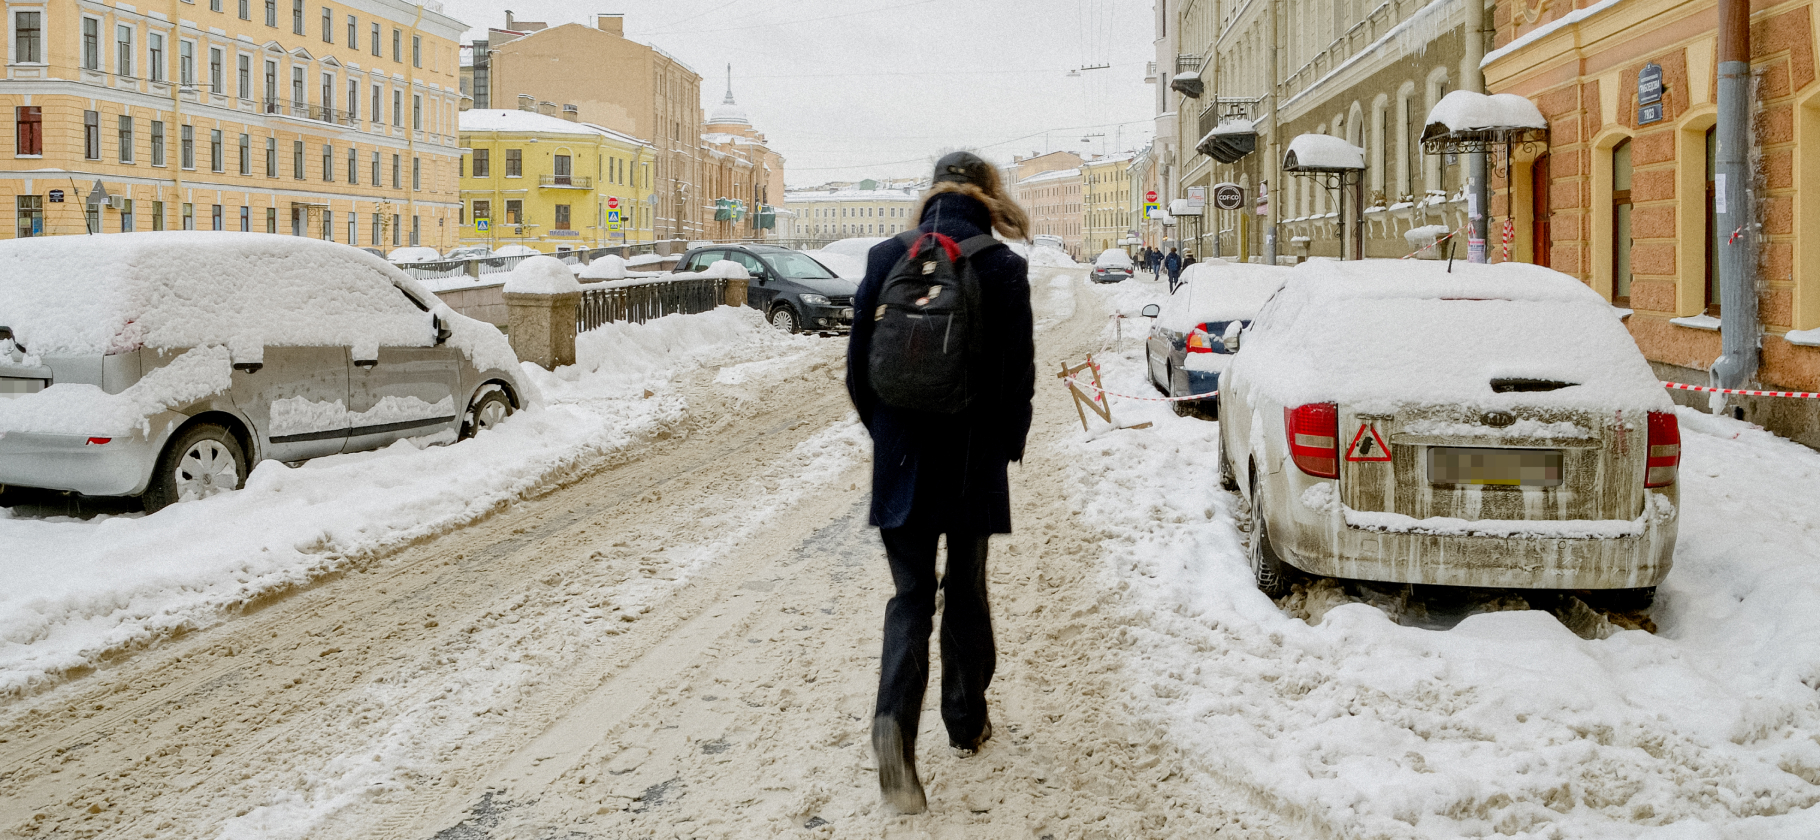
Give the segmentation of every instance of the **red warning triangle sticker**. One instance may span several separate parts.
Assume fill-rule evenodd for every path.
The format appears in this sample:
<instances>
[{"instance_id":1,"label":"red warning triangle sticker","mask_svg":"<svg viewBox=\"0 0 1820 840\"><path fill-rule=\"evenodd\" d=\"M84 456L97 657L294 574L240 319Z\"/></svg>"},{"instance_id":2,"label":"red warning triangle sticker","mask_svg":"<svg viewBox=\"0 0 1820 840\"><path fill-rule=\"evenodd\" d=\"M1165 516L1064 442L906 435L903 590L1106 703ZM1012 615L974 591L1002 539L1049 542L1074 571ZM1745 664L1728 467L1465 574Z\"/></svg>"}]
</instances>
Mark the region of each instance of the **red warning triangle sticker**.
<instances>
[{"instance_id":1,"label":"red warning triangle sticker","mask_svg":"<svg viewBox=\"0 0 1820 840\"><path fill-rule=\"evenodd\" d=\"M1345 458L1350 462L1388 462L1393 460L1389 449L1375 427L1367 424L1361 424L1353 439ZM1370 437L1365 436L1369 429Z\"/></svg>"}]
</instances>

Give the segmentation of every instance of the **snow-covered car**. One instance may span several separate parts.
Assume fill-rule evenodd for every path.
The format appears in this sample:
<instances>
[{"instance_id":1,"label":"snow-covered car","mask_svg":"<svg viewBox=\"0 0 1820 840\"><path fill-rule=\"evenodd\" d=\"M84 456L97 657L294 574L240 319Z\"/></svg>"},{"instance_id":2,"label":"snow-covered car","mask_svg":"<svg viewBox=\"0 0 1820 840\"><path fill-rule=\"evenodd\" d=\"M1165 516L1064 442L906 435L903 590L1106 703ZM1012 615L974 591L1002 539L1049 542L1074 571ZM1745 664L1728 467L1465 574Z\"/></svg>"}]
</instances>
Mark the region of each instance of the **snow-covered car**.
<instances>
[{"instance_id":1,"label":"snow-covered car","mask_svg":"<svg viewBox=\"0 0 1820 840\"><path fill-rule=\"evenodd\" d=\"M395 249L388 253L386 259L390 262L396 264L404 264L442 261L443 257L435 248L424 246L404 246Z\"/></svg>"},{"instance_id":2,"label":"snow-covered car","mask_svg":"<svg viewBox=\"0 0 1820 840\"><path fill-rule=\"evenodd\" d=\"M1300 265L1248 328L1227 327L1228 342L1240 345L1224 378L1219 412L1222 480L1249 499L1254 518L1251 560L1261 590L1281 595L1296 569L1316 575L1399 583L1581 591L1620 610L1645 608L1670 569L1677 534L1679 430L1671 401L1609 304L1579 281L1551 270L1523 264L1474 265L1382 260L1347 262L1316 260Z\"/></svg>"},{"instance_id":3,"label":"snow-covered car","mask_svg":"<svg viewBox=\"0 0 1820 840\"><path fill-rule=\"evenodd\" d=\"M1134 263L1128 254L1122 249L1105 249L1095 260L1093 269L1090 276L1094 282L1104 283L1119 282L1130 279L1134 270Z\"/></svg>"},{"instance_id":4,"label":"snow-covered car","mask_svg":"<svg viewBox=\"0 0 1820 840\"><path fill-rule=\"evenodd\" d=\"M498 423L533 395L517 376L518 358L496 327L457 314L399 269L354 247L300 237L248 233L150 232L90 237L46 237L0 241L0 403L0 483L98 496L141 496L148 511L238 487L261 459L293 462L330 454L380 448L405 438L455 441Z\"/></svg>"},{"instance_id":5,"label":"snow-covered car","mask_svg":"<svg viewBox=\"0 0 1820 840\"><path fill-rule=\"evenodd\" d=\"M503 246L493 252L493 256L502 258L509 257L525 257L536 256L543 253L534 248L519 244L512 244Z\"/></svg>"},{"instance_id":6,"label":"snow-covered car","mask_svg":"<svg viewBox=\"0 0 1820 840\"><path fill-rule=\"evenodd\" d=\"M441 257L446 260L462 260L486 258L493 256L492 250L484 245L457 246Z\"/></svg>"},{"instance_id":7,"label":"snow-covered car","mask_svg":"<svg viewBox=\"0 0 1820 840\"><path fill-rule=\"evenodd\" d=\"M1153 385L1170 398L1211 393L1220 389L1220 379L1232 356L1222 337L1233 322L1245 326L1289 277L1291 269L1274 266L1229 263L1214 259L1186 268L1176 289L1162 304L1147 305L1140 314L1153 319L1145 347L1147 373ZM1178 414L1188 414L1196 407L1217 409L1218 397L1172 403Z\"/></svg>"},{"instance_id":8,"label":"snow-covered car","mask_svg":"<svg viewBox=\"0 0 1820 840\"><path fill-rule=\"evenodd\" d=\"M732 261L745 268L750 277L747 287L747 304L763 313L773 326L790 333L805 329L846 330L852 327L854 297L858 283L841 277L804 253L769 245L727 245L692 249L677 264L676 273L705 272L718 261Z\"/></svg>"}]
</instances>

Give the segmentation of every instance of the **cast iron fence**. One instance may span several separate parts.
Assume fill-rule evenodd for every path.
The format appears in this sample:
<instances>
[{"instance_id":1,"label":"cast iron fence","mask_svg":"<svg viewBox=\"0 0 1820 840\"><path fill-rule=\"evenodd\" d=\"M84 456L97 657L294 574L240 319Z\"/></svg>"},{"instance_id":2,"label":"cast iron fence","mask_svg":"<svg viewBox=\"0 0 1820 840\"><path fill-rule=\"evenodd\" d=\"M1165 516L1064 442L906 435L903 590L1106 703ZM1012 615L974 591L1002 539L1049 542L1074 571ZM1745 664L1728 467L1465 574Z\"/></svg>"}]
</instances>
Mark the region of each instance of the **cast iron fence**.
<instances>
[{"instance_id":1,"label":"cast iron fence","mask_svg":"<svg viewBox=\"0 0 1820 840\"><path fill-rule=\"evenodd\" d=\"M678 280L656 279L649 282L605 287L584 287L577 311L577 331L582 332L616 321L641 322L671 314L690 314L711 311L725 301L726 280L691 278Z\"/></svg>"}]
</instances>

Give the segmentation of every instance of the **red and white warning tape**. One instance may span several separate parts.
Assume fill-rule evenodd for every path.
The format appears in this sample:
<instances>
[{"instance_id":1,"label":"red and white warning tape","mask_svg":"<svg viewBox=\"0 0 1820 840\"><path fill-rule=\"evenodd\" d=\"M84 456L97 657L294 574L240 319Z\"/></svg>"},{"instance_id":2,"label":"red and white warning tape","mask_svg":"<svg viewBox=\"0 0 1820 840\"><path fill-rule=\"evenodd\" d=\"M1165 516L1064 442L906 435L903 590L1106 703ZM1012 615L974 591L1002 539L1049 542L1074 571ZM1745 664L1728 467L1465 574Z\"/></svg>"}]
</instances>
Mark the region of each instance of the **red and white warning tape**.
<instances>
[{"instance_id":1,"label":"red and white warning tape","mask_svg":"<svg viewBox=\"0 0 1820 840\"><path fill-rule=\"evenodd\" d=\"M1219 391L1175 397L1145 397L1122 394L1109 391L1073 377L1069 377L1065 381L1095 392L1093 399L1099 402L1101 395L1117 397L1124 399L1149 402L1181 402L1202 400L1219 395Z\"/></svg>"},{"instance_id":2,"label":"red and white warning tape","mask_svg":"<svg viewBox=\"0 0 1820 840\"><path fill-rule=\"evenodd\" d=\"M1820 399L1820 393L1735 389L1727 389L1668 382L1662 382L1664 386L1671 389L1679 390L1716 393L1752 396Z\"/></svg>"},{"instance_id":3,"label":"red and white warning tape","mask_svg":"<svg viewBox=\"0 0 1820 840\"><path fill-rule=\"evenodd\" d=\"M1412 252L1403 256L1399 259L1410 259L1425 252L1439 247L1442 243L1447 241L1465 230L1465 226L1463 226L1438 237L1434 242L1423 246Z\"/></svg>"}]
</instances>

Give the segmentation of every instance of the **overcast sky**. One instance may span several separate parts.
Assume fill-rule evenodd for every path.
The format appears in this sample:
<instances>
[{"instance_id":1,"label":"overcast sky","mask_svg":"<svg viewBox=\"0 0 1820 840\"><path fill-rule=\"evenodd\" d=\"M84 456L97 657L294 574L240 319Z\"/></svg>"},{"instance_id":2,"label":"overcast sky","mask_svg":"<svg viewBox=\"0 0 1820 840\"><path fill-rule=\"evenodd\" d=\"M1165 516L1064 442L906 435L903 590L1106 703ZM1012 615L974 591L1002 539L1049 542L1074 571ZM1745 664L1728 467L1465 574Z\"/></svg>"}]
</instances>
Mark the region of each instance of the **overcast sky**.
<instances>
[{"instance_id":1,"label":"overcast sky","mask_svg":"<svg viewBox=\"0 0 1820 840\"><path fill-rule=\"evenodd\" d=\"M445 0L446 12L472 27L464 43L503 23L508 6L519 20L584 23L596 12L623 12L629 37L661 47L703 75L704 108L711 109L725 96L727 63L732 63L734 95L785 160L787 182L794 187L839 180L925 174L935 152L955 147L974 148L990 159L1008 162L1012 155L1061 149L1104 154L1141 148L1151 133L1154 91L1143 79L1145 63L1154 56L1150 0L608 0L600 7L556 0ZM1068 77L1069 70L1100 64L1112 65Z\"/></svg>"}]
</instances>

